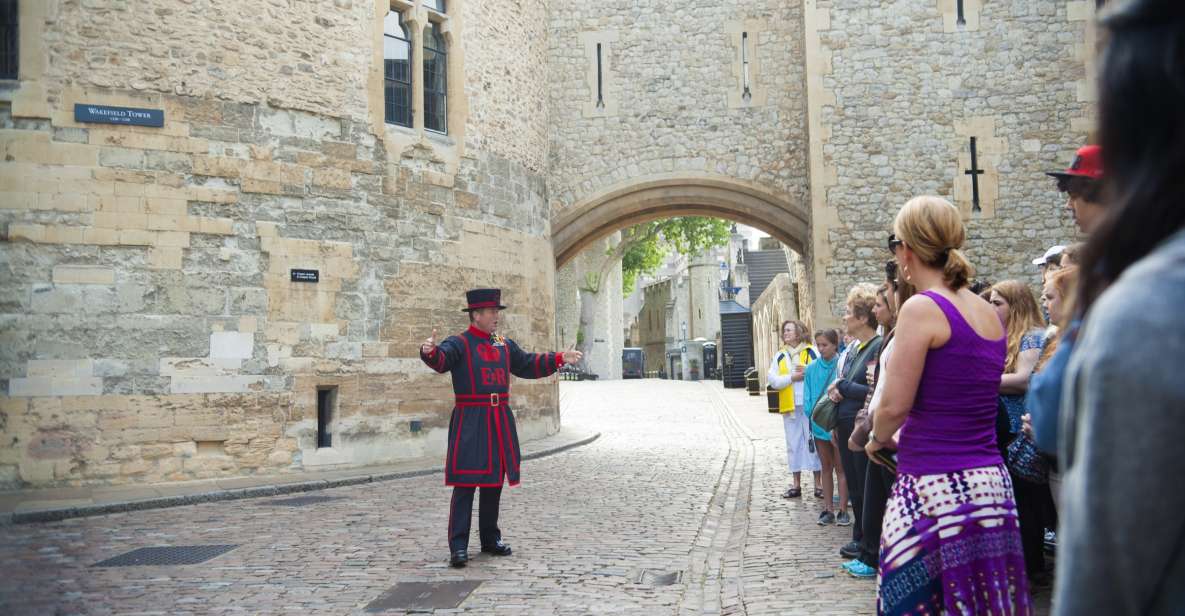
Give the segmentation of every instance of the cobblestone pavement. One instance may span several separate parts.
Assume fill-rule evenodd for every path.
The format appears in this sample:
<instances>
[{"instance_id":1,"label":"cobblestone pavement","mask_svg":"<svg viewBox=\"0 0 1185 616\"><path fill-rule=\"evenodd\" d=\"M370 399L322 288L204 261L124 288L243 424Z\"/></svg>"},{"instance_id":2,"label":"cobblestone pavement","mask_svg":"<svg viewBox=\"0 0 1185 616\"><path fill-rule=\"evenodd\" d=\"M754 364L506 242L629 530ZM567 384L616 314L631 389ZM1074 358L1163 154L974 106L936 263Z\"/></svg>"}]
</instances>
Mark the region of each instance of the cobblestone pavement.
<instances>
[{"instance_id":1,"label":"cobblestone pavement","mask_svg":"<svg viewBox=\"0 0 1185 616\"><path fill-rule=\"evenodd\" d=\"M564 425L603 433L592 444L524 463L522 487L504 491L501 527L515 554L507 559L477 554L476 537L470 542L474 557L465 570L448 569L445 530L449 492L438 475L313 492L338 499L297 507L269 505L288 496L221 502L0 528L0 614L363 614L369 604L396 583L468 580L482 582L457 609L436 609L439 614L851 614L875 611L875 583L840 574L838 551L850 529L815 525L818 507L806 480L804 498L786 502L778 496L787 483L779 418L764 413L764 399L709 384L649 380L561 383ZM203 564L180 566L93 567L95 563L142 546L235 544L239 547Z\"/></svg>"}]
</instances>

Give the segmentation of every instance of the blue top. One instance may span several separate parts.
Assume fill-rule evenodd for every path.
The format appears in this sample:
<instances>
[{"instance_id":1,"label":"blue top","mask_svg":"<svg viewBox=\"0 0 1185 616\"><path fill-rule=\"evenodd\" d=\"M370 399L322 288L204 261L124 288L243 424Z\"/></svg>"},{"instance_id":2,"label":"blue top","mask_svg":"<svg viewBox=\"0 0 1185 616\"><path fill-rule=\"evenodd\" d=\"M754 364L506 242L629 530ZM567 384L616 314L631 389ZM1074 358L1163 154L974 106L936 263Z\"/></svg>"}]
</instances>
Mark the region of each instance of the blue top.
<instances>
[{"instance_id":1,"label":"blue top","mask_svg":"<svg viewBox=\"0 0 1185 616\"><path fill-rule=\"evenodd\" d=\"M1034 436L1038 449L1049 455L1056 455L1058 446L1058 426L1063 384L1069 359L1073 351L1075 340L1082 320L1078 319L1071 322L1061 337L1057 349L1041 371L1033 376L1024 404L1032 418Z\"/></svg>"},{"instance_id":2,"label":"blue top","mask_svg":"<svg viewBox=\"0 0 1185 616\"><path fill-rule=\"evenodd\" d=\"M1000 398L1004 405L1008 415L1011 435L1020 432L1022 424L1022 416L1026 413L1025 394L1002 394ZM1035 329L1023 335L1018 352L1022 353L1028 350L1036 349L1040 352L1045 343L1045 333L1043 329Z\"/></svg>"},{"instance_id":3,"label":"blue top","mask_svg":"<svg viewBox=\"0 0 1185 616\"><path fill-rule=\"evenodd\" d=\"M805 414L810 417L816 403L826 391L828 386L835 378L839 354L826 361L821 356L807 366L804 375L804 381L803 406Z\"/></svg>"},{"instance_id":4,"label":"blue top","mask_svg":"<svg viewBox=\"0 0 1185 616\"><path fill-rule=\"evenodd\" d=\"M995 425L998 407L999 386L1007 348L1007 335L993 341L981 337L948 299L932 290L921 293L936 303L945 315L950 327L950 338L942 347L928 350L912 408L902 429L898 457L899 472L916 476L945 473L1001 464L1002 460L996 445Z\"/></svg>"}]
</instances>

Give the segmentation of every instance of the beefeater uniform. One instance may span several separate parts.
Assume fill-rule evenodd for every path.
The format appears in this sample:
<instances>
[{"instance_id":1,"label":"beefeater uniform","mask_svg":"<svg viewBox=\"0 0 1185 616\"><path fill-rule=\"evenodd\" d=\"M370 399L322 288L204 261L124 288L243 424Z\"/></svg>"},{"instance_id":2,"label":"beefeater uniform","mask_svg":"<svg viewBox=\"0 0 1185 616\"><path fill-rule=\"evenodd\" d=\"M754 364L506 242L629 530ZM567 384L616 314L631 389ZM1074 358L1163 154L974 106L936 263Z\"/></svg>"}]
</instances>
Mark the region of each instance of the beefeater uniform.
<instances>
[{"instance_id":1,"label":"beefeater uniform","mask_svg":"<svg viewBox=\"0 0 1185 616\"><path fill-rule=\"evenodd\" d=\"M513 487L520 483L521 451L513 414L509 405L509 375L531 379L546 377L556 372L564 364L560 353L526 353L512 340L489 334L472 325L465 332L447 338L429 353L420 352L422 361L439 373L451 372L455 401L450 421L445 469L445 484L454 487L451 501L448 530L450 551L467 550L475 489L480 488L479 533L483 548L500 543L501 533L497 525L501 491L504 479ZM499 289L479 289L467 293L469 306L465 311L490 307L502 308Z\"/></svg>"}]
</instances>

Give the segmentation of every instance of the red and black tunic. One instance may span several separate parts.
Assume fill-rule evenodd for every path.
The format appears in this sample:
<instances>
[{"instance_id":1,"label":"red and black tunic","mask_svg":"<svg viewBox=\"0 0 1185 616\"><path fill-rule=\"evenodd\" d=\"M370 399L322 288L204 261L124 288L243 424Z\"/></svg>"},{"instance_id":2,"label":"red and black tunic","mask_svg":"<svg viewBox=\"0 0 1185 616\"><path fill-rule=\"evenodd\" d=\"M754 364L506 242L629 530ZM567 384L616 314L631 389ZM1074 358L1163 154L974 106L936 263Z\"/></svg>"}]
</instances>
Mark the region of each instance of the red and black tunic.
<instances>
[{"instance_id":1,"label":"red and black tunic","mask_svg":"<svg viewBox=\"0 0 1185 616\"><path fill-rule=\"evenodd\" d=\"M511 486L518 485L521 453L513 414L509 406L509 375L530 379L546 377L556 372L563 362L560 353L525 353L512 340L506 339L496 342L486 333L472 326L466 331L446 339L428 354L421 352L421 360L439 373L451 372L456 401L450 421L445 471L445 485L469 487L501 487L504 476Z\"/></svg>"}]
</instances>

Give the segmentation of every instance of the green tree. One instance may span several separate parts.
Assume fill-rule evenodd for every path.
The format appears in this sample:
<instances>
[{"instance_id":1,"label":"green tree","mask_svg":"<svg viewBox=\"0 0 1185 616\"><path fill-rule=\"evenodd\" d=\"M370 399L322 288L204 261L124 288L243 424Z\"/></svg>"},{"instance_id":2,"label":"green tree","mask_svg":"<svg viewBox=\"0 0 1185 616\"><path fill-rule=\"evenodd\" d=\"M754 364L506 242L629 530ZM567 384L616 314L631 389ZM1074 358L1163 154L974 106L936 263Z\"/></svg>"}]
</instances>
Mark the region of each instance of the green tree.
<instances>
[{"instance_id":1,"label":"green tree","mask_svg":"<svg viewBox=\"0 0 1185 616\"><path fill-rule=\"evenodd\" d=\"M675 217L635 225L621 231L621 241L607 250L598 271L587 273L581 290L595 294L601 291L600 285L616 262L621 260L623 275L622 293L627 296L634 290L638 276L655 272L672 250L685 255L694 256L712 247L727 245L730 235L731 222L721 219L700 217Z\"/></svg>"},{"instance_id":2,"label":"green tree","mask_svg":"<svg viewBox=\"0 0 1185 616\"><path fill-rule=\"evenodd\" d=\"M731 223L721 219L697 217L679 217L646 223L632 227L622 233L622 241L617 248L622 260L623 284L622 293L627 296L634 290L638 276L651 274L657 270L672 249L684 255L694 256L712 247L728 245Z\"/></svg>"}]
</instances>

